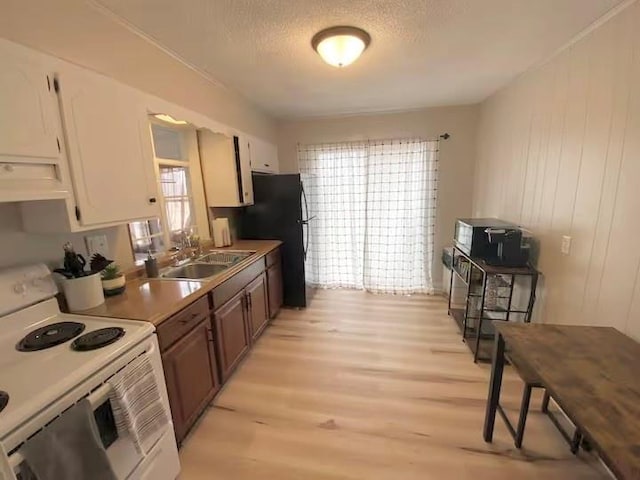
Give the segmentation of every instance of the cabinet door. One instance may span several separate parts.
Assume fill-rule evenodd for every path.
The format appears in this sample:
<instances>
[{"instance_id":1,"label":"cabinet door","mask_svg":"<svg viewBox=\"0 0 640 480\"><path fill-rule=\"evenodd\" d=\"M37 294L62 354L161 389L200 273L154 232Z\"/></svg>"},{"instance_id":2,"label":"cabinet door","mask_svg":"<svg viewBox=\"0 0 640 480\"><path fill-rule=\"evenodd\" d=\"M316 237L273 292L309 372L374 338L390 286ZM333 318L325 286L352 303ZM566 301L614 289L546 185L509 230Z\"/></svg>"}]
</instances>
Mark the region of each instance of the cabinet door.
<instances>
[{"instance_id":1,"label":"cabinet door","mask_svg":"<svg viewBox=\"0 0 640 480\"><path fill-rule=\"evenodd\" d=\"M214 315L215 335L219 363L222 381L226 381L229 377L239 362L248 350L250 344L246 322L245 292L241 291L215 311Z\"/></svg>"},{"instance_id":2,"label":"cabinet door","mask_svg":"<svg viewBox=\"0 0 640 480\"><path fill-rule=\"evenodd\" d=\"M0 40L0 110L0 162L33 163L58 163L61 155L58 148L58 126L56 97L53 86L53 77L47 75L42 67L23 50L19 46Z\"/></svg>"},{"instance_id":3,"label":"cabinet door","mask_svg":"<svg viewBox=\"0 0 640 480\"><path fill-rule=\"evenodd\" d=\"M253 342L257 339L266 326L269 318L267 302L267 287L265 274L263 273L253 281L246 287L246 291L248 300L249 324Z\"/></svg>"},{"instance_id":4,"label":"cabinet door","mask_svg":"<svg viewBox=\"0 0 640 480\"><path fill-rule=\"evenodd\" d=\"M59 81L61 105L66 141L74 187L82 225L95 225L103 223L123 222L159 216L159 210L149 124L146 110L140 93L113 80L87 71L68 70L63 73Z\"/></svg>"},{"instance_id":5,"label":"cabinet door","mask_svg":"<svg viewBox=\"0 0 640 480\"><path fill-rule=\"evenodd\" d=\"M253 205L254 201L253 186L251 168L251 144L247 136L239 136L239 143L240 165L240 174L241 176L240 180L244 197L243 205Z\"/></svg>"},{"instance_id":6,"label":"cabinet door","mask_svg":"<svg viewBox=\"0 0 640 480\"><path fill-rule=\"evenodd\" d=\"M163 354L162 357L173 421L177 440L181 441L201 413L219 389L220 383L218 379L210 321L208 317L189 333Z\"/></svg>"},{"instance_id":7,"label":"cabinet door","mask_svg":"<svg viewBox=\"0 0 640 480\"><path fill-rule=\"evenodd\" d=\"M275 174L279 172L279 165L277 153L277 149L274 145L256 138L252 138L250 141L251 157L251 167L252 171Z\"/></svg>"},{"instance_id":8,"label":"cabinet door","mask_svg":"<svg viewBox=\"0 0 640 480\"><path fill-rule=\"evenodd\" d=\"M280 262L278 262L267 269L268 291L269 314L270 318L274 318L277 314L282 306L283 300L282 271Z\"/></svg>"},{"instance_id":9,"label":"cabinet door","mask_svg":"<svg viewBox=\"0 0 640 480\"><path fill-rule=\"evenodd\" d=\"M198 132L198 140L200 157L207 200L212 207L234 207L253 204L253 187L250 160L250 147L247 137L235 136L231 137L203 129Z\"/></svg>"}]
</instances>

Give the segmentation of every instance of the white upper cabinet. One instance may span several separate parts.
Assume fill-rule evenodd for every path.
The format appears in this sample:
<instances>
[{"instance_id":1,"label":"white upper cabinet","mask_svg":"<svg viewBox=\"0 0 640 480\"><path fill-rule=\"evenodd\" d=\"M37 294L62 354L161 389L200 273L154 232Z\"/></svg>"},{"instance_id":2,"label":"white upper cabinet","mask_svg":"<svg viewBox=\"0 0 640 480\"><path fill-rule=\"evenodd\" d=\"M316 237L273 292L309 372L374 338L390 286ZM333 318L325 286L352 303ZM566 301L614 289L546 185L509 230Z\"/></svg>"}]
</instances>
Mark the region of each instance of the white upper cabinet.
<instances>
[{"instance_id":1,"label":"white upper cabinet","mask_svg":"<svg viewBox=\"0 0 640 480\"><path fill-rule=\"evenodd\" d=\"M251 148L247 137L241 136L228 136L203 129L198 131L198 141L205 189L208 205L212 207L233 207L249 205L253 204L253 190L250 159Z\"/></svg>"},{"instance_id":2,"label":"white upper cabinet","mask_svg":"<svg viewBox=\"0 0 640 480\"><path fill-rule=\"evenodd\" d=\"M277 147L272 144L256 138L250 138L251 160L251 170L258 172L275 174L279 172L279 164L278 160Z\"/></svg>"},{"instance_id":3,"label":"white upper cabinet","mask_svg":"<svg viewBox=\"0 0 640 480\"><path fill-rule=\"evenodd\" d=\"M149 123L143 96L138 92L111 79L80 69L68 70L61 73L59 80L59 94L68 156L75 194L78 221L81 226L121 223L137 219L159 216L159 210Z\"/></svg>"},{"instance_id":4,"label":"white upper cabinet","mask_svg":"<svg viewBox=\"0 0 640 480\"><path fill-rule=\"evenodd\" d=\"M63 157L61 152L59 114L52 76L36 57L28 54L28 50L4 40L0 41L0 201L40 200L50 198L63 198L69 195L69 185L62 181L60 164Z\"/></svg>"}]
</instances>

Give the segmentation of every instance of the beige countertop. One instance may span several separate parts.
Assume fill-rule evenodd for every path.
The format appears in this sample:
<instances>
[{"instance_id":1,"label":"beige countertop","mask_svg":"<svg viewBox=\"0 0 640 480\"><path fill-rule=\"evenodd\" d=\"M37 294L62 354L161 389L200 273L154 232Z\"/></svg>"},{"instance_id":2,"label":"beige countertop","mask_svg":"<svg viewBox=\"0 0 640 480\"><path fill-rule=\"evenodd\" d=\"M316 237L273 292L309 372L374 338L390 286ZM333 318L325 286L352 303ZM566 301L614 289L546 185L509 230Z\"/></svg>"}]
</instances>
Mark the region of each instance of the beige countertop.
<instances>
[{"instance_id":1,"label":"beige countertop","mask_svg":"<svg viewBox=\"0 0 640 480\"><path fill-rule=\"evenodd\" d=\"M133 279L127 282L125 293L116 296L106 298L105 303L93 309L72 313L76 314L149 321L157 326L163 321L202 296L254 262L280 246L282 242L275 240L238 240L232 246L224 248L215 248L215 250L255 250L256 254L249 257L211 279L202 281L184 280L151 279L144 277Z\"/></svg>"}]
</instances>

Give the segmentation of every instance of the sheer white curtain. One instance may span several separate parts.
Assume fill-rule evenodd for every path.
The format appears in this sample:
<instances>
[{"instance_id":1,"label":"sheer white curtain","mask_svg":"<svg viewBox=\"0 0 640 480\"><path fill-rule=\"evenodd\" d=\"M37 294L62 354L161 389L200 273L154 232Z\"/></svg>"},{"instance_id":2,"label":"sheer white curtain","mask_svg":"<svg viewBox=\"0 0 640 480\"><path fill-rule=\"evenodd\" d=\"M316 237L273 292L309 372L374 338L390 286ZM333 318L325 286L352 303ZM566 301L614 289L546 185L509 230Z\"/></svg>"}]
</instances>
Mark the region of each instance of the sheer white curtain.
<instances>
[{"instance_id":1,"label":"sheer white curtain","mask_svg":"<svg viewBox=\"0 0 640 480\"><path fill-rule=\"evenodd\" d=\"M431 273L437 190L437 141L415 140L394 140L299 146L298 153L302 177L309 201L310 215L317 217L310 223L308 254L306 268L308 282L321 287L340 287L364 289L382 293L431 293L433 289Z\"/></svg>"},{"instance_id":2,"label":"sheer white curtain","mask_svg":"<svg viewBox=\"0 0 640 480\"><path fill-rule=\"evenodd\" d=\"M159 169L160 175L160 182L165 206L167 222L167 227L170 232L188 231L193 223L192 218L192 213L190 191L188 184L189 178L187 167L177 167L160 165Z\"/></svg>"},{"instance_id":3,"label":"sheer white curtain","mask_svg":"<svg viewBox=\"0 0 640 480\"><path fill-rule=\"evenodd\" d=\"M368 143L349 143L305 147L300 153L301 176L308 201L309 217L316 217L309 223L307 259L305 265L307 280L313 284L326 287L363 288L364 264L363 252L365 243L367 179L366 174L366 166L368 159Z\"/></svg>"}]
</instances>

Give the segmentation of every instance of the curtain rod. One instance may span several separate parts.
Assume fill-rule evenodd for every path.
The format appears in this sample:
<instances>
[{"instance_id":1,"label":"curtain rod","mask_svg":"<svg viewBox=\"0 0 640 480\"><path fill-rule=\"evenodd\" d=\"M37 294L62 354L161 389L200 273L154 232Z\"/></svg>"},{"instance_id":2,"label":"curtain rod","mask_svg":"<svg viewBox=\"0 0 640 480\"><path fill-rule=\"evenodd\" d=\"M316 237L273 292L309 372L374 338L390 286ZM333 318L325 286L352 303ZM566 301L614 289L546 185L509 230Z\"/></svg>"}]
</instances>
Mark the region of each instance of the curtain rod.
<instances>
[{"instance_id":1,"label":"curtain rod","mask_svg":"<svg viewBox=\"0 0 640 480\"><path fill-rule=\"evenodd\" d=\"M452 137L448 132L442 133L444 134L439 135L434 138L415 137L395 138L390 139L388 138L369 138L358 140L347 140L337 141L323 142L311 144L303 144L299 142L295 142L298 146L313 145L329 145L345 143L372 142L393 142L398 141L398 142L415 140L438 141L441 139L443 140L447 140Z\"/></svg>"}]
</instances>

